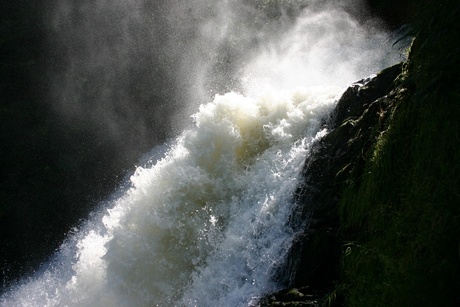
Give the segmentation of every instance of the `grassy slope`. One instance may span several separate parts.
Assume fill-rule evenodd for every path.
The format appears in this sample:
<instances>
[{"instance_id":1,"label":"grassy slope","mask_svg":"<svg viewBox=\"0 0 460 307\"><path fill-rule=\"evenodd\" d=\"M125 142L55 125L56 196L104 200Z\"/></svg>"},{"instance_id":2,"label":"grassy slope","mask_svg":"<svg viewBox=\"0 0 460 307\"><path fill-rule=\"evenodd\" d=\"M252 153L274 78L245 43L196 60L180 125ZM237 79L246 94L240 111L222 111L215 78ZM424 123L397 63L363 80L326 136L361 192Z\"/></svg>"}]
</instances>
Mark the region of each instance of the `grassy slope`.
<instances>
[{"instance_id":1,"label":"grassy slope","mask_svg":"<svg viewBox=\"0 0 460 307\"><path fill-rule=\"evenodd\" d=\"M341 286L346 299L346 304L352 306L454 306L460 304L460 132L459 48L456 34L459 30L460 5L452 1L418 1L417 23L414 27L417 37L412 47L409 63L400 79L401 86L409 89L402 97L386 124L386 130L377 136L375 144L367 153L367 163L364 172L356 172L349 180L341 200L342 235L345 240L343 262L344 282Z\"/></svg>"}]
</instances>

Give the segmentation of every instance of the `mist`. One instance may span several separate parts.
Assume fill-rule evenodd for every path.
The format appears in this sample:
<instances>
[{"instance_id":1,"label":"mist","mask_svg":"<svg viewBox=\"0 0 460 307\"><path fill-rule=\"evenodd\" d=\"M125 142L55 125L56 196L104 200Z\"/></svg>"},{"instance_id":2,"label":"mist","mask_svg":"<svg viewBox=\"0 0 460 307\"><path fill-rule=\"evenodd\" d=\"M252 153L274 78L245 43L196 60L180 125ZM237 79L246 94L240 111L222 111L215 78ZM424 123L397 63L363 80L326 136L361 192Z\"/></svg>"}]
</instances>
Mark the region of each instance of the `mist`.
<instances>
[{"instance_id":1,"label":"mist","mask_svg":"<svg viewBox=\"0 0 460 307\"><path fill-rule=\"evenodd\" d=\"M148 1L142 0L120 1L89 0L78 1L58 1L48 18L50 22L49 51L56 61L51 79L50 98L57 112L67 124L96 132L101 140L113 143L119 152L142 151L175 135L190 123L188 119L201 103L207 103L214 95L232 91L249 92L258 87L281 87L347 84L374 72L390 63L399 60L397 52L388 49L390 37L375 26L366 15L360 1L188 1ZM132 160L137 154L128 154Z\"/></svg>"}]
</instances>

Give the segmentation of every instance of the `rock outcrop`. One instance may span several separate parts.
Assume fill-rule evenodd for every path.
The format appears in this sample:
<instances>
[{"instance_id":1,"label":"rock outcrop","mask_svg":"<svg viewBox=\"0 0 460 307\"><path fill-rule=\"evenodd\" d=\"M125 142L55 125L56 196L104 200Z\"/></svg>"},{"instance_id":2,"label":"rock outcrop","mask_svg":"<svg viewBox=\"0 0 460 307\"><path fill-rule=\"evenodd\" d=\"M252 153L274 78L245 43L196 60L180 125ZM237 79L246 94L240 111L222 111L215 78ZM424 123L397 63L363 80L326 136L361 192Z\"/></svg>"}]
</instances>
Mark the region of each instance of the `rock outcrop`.
<instances>
[{"instance_id":1,"label":"rock outcrop","mask_svg":"<svg viewBox=\"0 0 460 307\"><path fill-rule=\"evenodd\" d=\"M373 76L353 83L344 93L338 102L330 120L325 124L330 132L315 145L303 170L304 182L298 191L297 198L301 218L310 221L303 232L297 237L284 270L288 289L267 296L259 302L260 306L318 306L332 293L340 271L340 261L343 243L339 236L339 222L338 203L343 185L352 171L356 172L363 169L365 164L365 154L385 127L386 121L405 91L397 82L404 64L402 63L388 68ZM340 298L334 302L340 305Z\"/></svg>"}]
</instances>

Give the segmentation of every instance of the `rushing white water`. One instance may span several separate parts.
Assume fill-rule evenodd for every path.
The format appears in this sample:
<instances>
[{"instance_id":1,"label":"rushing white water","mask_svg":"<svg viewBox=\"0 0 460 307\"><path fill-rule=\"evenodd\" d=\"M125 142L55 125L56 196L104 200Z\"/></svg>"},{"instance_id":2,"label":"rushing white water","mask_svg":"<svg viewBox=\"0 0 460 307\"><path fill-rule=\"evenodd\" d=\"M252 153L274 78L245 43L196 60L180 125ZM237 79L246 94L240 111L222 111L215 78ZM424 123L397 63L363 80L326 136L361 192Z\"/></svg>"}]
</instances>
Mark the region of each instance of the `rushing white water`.
<instances>
[{"instance_id":1,"label":"rushing white water","mask_svg":"<svg viewBox=\"0 0 460 307\"><path fill-rule=\"evenodd\" d=\"M387 37L376 30L368 31L340 8L317 9L304 8L285 33L257 48L259 55L249 57L238 70L243 94L233 92L217 96L210 102L204 101L193 117L194 125L168 144L153 150L151 159L135 171L128 187L89 219L86 225L69 237L53 260L34 276L7 292L0 300L2 306L246 306L265 293L279 289L272 275L282 265L296 230L287 221L294 208L293 195L298 186L301 169L312 143L326 133L320 125L328 116L344 86L398 60L388 56L392 51L385 48ZM204 22L203 33L215 35L216 29L209 30L210 25L222 26L219 13L243 19L232 11L228 2L224 1L223 11L216 11L210 21ZM221 30L228 35L235 32L239 23L227 20ZM194 77L201 70L189 62ZM332 87L320 89L320 84Z\"/></svg>"},{"instance_id":2,"label":"rushing white water","mask_svg":"<svg viewBox=\"0 0 460 307\"><path fill-rule=\"evenodd\" d=\"M334 104L336 91L300 90L289 93L268 94L258 98L248 98L236 93L217 96L213 102L201 106L199 112L194 115L195 128L184 132L159 161L147 168L139 167L131 178L132 187L116 201L99 222L90 223L84 233L77 234L62 250L68 254L76 242L76 255L70 268L58 265L45 272L43 276L19 288L12 297L3 301L2 305L93 306L205 305L224 306L247 305L252 298L278 287L271 279L274 270L282 263L294 231L286 222L293 207L293 195L298 183L300 170L311 142L324 133L319 127Z\"/></svg>"}]
</instances>

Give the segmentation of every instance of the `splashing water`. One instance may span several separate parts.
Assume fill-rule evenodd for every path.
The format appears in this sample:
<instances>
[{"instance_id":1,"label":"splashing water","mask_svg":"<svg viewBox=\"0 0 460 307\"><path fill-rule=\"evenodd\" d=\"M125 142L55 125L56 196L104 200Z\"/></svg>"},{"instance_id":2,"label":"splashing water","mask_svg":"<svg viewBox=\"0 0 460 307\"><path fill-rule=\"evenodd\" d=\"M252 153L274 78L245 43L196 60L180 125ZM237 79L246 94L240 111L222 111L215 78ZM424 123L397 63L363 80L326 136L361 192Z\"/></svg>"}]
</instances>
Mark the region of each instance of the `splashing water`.
<instances>
[{"instance_id":1,"label":"splashing water","mask_svg":"<svg viewBox=\"0 0 460 307\"><path fill-rule=\"evenodd\" d=\"M64 243L54 259L43 270L4 294L0 299L1 306L248 306L263 294L280 288L273 277L276 270L282 265L296 231L287 221L295 206L294 194L299 183L301 170L312 143L328 132L321 127L346 84L400 60L388 57L392 51L382 47L388 38L380 32L368 32L342 10L302 10L297 22L289 28L284 37L267 41L267 45L257 47L257 56L240 57L242 65L234 77L240 80L243 94L233 92L215 96L213 101L202 105L193 117L194 127L185 130L165 148L159 147L153 151L151 159L131 175L130 186ZM234 32L238 24L226 21L219 36L227 36ZM200 29L209 38L211 26L218 24L218 14ZM230 5L225 1L226 15L230 15ZM330 88L319 88L318 84L327 84ZM195 73L201 70L189 63ZM294 85L295 90L285 90Z\"/></svg>"},{"instance_id":2,"label":"splashing water","mask_svg":"<svg viewBox=\"0 0 460 307\"><path fill-rule=\"evenodd\" d=\"M290 93L267 95L254 99L234 93L216 97L213 102L201 106L199 112L194 115L195 128L184 132L160 160L151 167L139 167L131 178L132 186L123 196L119 198L102 218L102 224L88 225L84 235L80 233L73 239L76 243L76 255L70 269L55 267L48 270L44 276L21 287L9 298L3 301L3 305L18 305L73 306L88 305L92 306L203 305L244 305L253 297L278 287L270 278L276 268L282 263L294 231L286 222L294 206L292 201L306 153L312 141L324 134L320 126L334 104L336 91L299 91ZM63 245L63 254L73 247Z\"/></svg>"}]
</instances>

